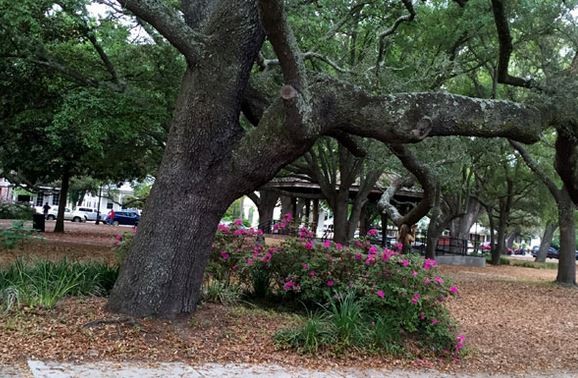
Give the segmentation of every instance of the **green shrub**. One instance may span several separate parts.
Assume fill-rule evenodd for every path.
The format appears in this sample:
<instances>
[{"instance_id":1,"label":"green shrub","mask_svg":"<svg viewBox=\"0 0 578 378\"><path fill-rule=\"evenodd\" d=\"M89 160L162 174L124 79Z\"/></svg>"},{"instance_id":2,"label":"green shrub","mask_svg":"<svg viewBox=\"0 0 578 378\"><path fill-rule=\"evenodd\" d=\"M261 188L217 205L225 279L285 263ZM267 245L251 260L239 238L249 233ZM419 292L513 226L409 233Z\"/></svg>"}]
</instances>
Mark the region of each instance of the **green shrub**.
<instances>
[{"instance_id":1,"label":"green shrub","mask_svg":"<svg viewBox=\"0 0 578 378\"><path fill-rule=\"evenodd\" d=\"M124 232L120 234L115 235L115 248L114 246L115 257L118 265L121 266L124 262L132 245L134 238L136 234L136 228L134 228L130 231Z\"/></svg>"},{"instance_id":2,"label":"green shrub","mask_svg":"<svg viewBox=\"0 0 578 378\"><path fill-rule=\"evenodd\" d=\"M37 232L25 226L23 221L13 221L11 226L7 228L0 231L0 249L13 249L18 245L22 246L25 242L35 237Z\"/></svg>"},{"instance_id":3,"label":"green shrub","mask_svg":"<svg viewBox=\"0 0 578 378\"><path fill-rule=\"evenodd\" d=\"M5 309L12 306L16 303L32 307L53 308L60 299L66 296L107 295L117 277L117 269L98 263L73 263L63 260L58 262L42 261L31 264L26 264L20 259L4 270L0 271L0 297L0 305Z\"/></svg>"},{"instance_id":4,"label":"green shrub","mask_svg":"<svg viewBox=\"0 0 578 378\"><path fill-rule=\"evenodd\" d=\"M4 203L0 202L0 219L5 219L28 220L32 220L32 217L35 212L34 208L31 207L25 204L16 204Z\"/></svg>"},{"instance_id":5,"label":"green shrub","mask_svg":"<svg viewBox=\"0 0 578 378\"><path fill-rule=\"evenodd\" d=\"M332 336L341 348L356 347L385 350L397 350L404 340L423 340L425 348L439 354L452 353L456 344L456 328L443 302L457 294L457 288L440 275L433 260L424 259L414 253L404 255L389 249L381 250L366 240L359 240L349 247L327 241L320 243L311 239L312 235L308 230L299 229L299 238L288 238L281 245L268 248L259 242L259 232L251 229L243 229L238 223L230 226L221 225L216 236L208 271L210 277L217 278L222 282L237 282L251 289L248 293L255 293L255 277L262 275L268 279L258 280L260 286L270 282L268 290L274 298L279 298L294 308L304 305L308 311L316 311L320 304L331 327L322 330L332 330ZM304 341L311 331L302 327L282 333L277 339L292 340L286 345L295 345L298 340ZM315 330L319 325L316 318L310 326ZM316 348L300 344L300 350ZM403 340L396 339L395 333L402 335Z\"/></svg>"}]
</instances>

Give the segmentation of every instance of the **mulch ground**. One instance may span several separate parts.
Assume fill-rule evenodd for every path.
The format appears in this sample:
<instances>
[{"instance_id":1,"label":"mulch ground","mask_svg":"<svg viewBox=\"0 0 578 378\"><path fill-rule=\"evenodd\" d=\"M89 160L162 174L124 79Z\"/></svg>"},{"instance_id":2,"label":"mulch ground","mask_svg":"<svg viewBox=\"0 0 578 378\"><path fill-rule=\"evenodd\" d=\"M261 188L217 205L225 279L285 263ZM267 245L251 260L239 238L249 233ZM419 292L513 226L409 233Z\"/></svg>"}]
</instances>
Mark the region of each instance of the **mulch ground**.
<instances>
[{"instance_id":1,"label":"mulch ground","mask_svg":"<svg viewBox=\"0 0 578 378\"><path fill-rule=\"evenodd\" d=\"M326 353L310 356L276 349L272 339L273 332L296 323L295 315L240 306L234 307L205 304L189 319L170 321L147 319L134 320L110 314L103 309L107 300L100 298L72 298L61 301L54 310L25 309L0 317L0 365L21 363L30 358L72 361L182 361L194 364L212 362L270 363L315 368L333 368L341 366L354 366L380 368L435 368L443 371L500 373L513 374L565 371L578 372L578 290L553 285L556 271L507 266L499 267L473 268L444 266L441 270L459 286L460 296L448 305L466 339L467 355L460 361L386 358L355 353L337 357ZM8 263L18 256L58 259L65 256L69 259L115 261L111 250L118 228L82 224L70 227L64 236L45 234L46 241L29 244L8 254L1 252L0 264Z\"/></svg>"}]
</instances>

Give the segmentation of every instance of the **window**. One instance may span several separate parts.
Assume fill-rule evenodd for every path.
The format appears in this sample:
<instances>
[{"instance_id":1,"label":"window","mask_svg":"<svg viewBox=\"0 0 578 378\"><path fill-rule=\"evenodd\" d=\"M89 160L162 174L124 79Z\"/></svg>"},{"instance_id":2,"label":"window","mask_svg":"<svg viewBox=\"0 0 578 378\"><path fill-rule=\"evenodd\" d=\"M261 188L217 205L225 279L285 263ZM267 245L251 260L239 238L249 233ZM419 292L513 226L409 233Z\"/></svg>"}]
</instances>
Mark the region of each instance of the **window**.
<instances>
[{"instance_id":1,"label":"window","mask_svg":"<svg viewBox=\"0 0 578 378\"><path fill-rule=\"evenodd\" d=\"M37 195L36 202L36 206L43 206L44 197L44 193L40 192Z\"/></svg>"},{"instance_id":2,"label":"window","mask_svg":"<svg viewBox=\"0 0 578 378\"><path fill-rule=\"evenodd\" d=\"M113 204L112 202L108 202L107 205L107 209L113 209Z\"/></svg>"},{"instance_id":3,"label":"window","mask_svg":"<svg viewBox=\"0 0 578 378\"><path fill-rule=\"evenodd\" d=\"M88 208L80 208L77 210L81 211L86 212L92 212L92 209Z\"/></svg>"},{"instance_id":4,"label":"window","mask_svg":"<svg viewBox=\"0 0 578 378\"><path fill-rule=\"evenodd\" d=\"M57 193L52 195L52 203L54 206L58 206L59 204L59 194Z\"/></svg>"}]
</instances>

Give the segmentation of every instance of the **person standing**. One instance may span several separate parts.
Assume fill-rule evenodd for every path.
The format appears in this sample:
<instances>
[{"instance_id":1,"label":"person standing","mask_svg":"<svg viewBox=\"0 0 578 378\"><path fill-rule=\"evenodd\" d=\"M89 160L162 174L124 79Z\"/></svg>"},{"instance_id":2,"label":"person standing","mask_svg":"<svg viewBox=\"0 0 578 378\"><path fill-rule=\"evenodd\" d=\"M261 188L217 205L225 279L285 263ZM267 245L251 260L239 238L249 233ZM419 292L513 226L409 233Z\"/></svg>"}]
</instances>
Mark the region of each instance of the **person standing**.
<instances>
[{"instance_id":1,"label":"person standing","mask_svg":"<svg viewBox=\"0 0 578 378\"><path fill-rule=\"evenodd\" d=\"M106 220L107 224L112 225L114 221L115 215L114 209L111 209L107 216Z\"/></svg>"},{"instance_id":2,"label":"person standing","mask_svg":"<svg viewBox=\"0 0 578 378\"><path fill-rule=\"evenodd\" d=\"M51 205L50 207L47 201L43 207L43 214L45 219L47 219L49 210L51 209Z\"/></svg>"}]
</instances>

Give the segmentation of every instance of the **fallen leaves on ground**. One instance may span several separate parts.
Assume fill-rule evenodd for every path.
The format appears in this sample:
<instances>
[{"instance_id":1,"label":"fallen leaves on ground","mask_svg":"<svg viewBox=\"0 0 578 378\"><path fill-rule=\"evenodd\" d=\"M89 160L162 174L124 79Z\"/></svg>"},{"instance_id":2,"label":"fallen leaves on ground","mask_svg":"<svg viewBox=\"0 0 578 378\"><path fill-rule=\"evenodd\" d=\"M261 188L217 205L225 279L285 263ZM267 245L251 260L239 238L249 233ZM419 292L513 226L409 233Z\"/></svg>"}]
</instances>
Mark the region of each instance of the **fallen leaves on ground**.
<instances>
[{"instance_id":1,"label":"fallen leaves on ground","mask_svg":"<svg viewBox=\"0 0 578 378\"><path fill-rule=\"evenodd\" d=\"M71 298L62 300L54 310L22 309L0 318L0 364L21 364L29 358L66 361L142 361L147 363L177 361L198 364L212 362L264 363L319 368L351 367L434 369L445 371L520 374L535 372L578 371L578 289L554 286L556 271L507 266L478 268L443 266L441 270L459 286L459 298L448 303L449 309L459 324L460 332L466 336L467 355L459 361L393 358L354 352L340 356L324 353L305 355L275 348L272 336L277 330L297 323L296 315L240 306L232 307L210 304L203 305L191 318L172 321L149 319L132 319L108 313L104 309L107 300L100 298ZM47 235L49 240L1 255L0 264L5 264L18 256L57 259L66 256L72 259L100 259L113 262L112 237L119 229L105 226L74 225L64 237L72 239L75 244L58 236ZM84 239L92 243L80 245Z\"/></svg>"}]
</instances>

